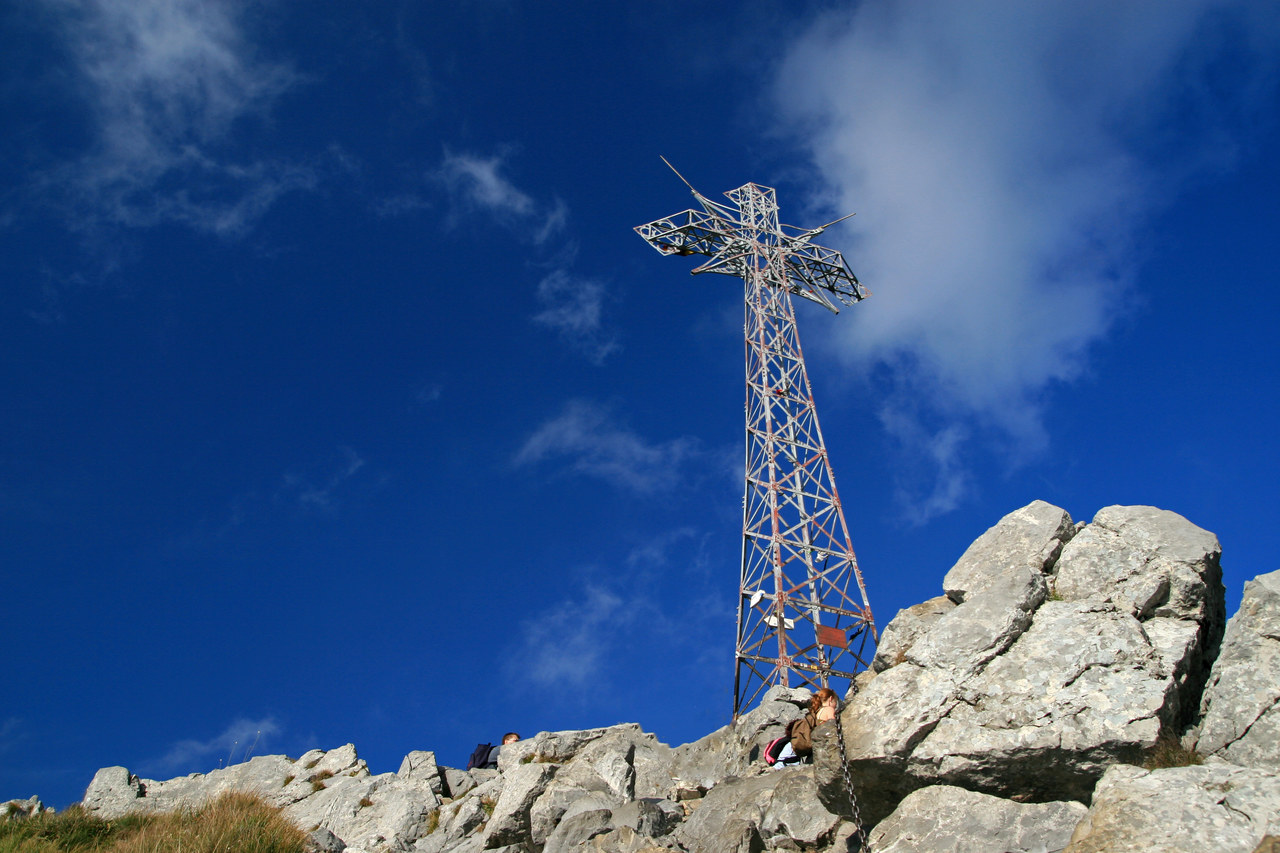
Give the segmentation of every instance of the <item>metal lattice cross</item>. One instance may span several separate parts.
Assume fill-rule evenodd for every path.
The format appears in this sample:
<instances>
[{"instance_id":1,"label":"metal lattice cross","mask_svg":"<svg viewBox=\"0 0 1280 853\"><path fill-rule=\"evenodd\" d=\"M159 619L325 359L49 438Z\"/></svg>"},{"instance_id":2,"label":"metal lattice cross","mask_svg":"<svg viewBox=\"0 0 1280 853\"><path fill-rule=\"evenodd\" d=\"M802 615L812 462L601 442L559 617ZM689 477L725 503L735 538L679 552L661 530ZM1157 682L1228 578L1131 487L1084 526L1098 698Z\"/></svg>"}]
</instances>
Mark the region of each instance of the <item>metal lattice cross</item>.
<instances>
[{"instance_id":1,"label":"metal lattice cross","mask_svg":"<svg viewBox=\"0 0 1280 853\"><path fill-rule=\"evenodd\" d=\"M725 194L737 209L711 201L689 186L700 206L634 229L664 255L703 255L708 259L691 272L737 276L745 281L746 399L746 481L743 508L743 539L735 658L734 717L750 706L772 684L827 686L831 678L849 679L868 664L867 643L879 639L821 433L797 332L792 293L839 313L834 301L850 306L869 295L837 251L810 243L829 226L806 230L779 224L775 190L750 183Z\"/></svg>"}]
</instances>

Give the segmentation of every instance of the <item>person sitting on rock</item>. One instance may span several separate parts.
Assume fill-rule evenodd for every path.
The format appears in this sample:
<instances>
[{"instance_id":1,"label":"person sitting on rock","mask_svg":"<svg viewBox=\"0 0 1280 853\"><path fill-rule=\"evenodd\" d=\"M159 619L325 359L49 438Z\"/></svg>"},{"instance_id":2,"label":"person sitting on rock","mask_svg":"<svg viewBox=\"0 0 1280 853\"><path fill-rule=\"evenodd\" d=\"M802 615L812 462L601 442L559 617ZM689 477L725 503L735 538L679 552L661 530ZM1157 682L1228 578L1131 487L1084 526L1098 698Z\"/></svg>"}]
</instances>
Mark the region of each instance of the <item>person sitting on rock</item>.
<instances>
[{"instance_id":1,"label":"person sitting on rock","mask_svg":"<svg viewBox=\"0 0 1280 853\"><path fill-rule=\"evenodd\" d=\"M804 717L793 722L790 728L790 745L797 755L804 757L810 757L813 751L812 732L820 724L834 719L838 709L838 699L836 693L829 688L824 687L815 692L810 700L810 708Z\"/></svg>"},{"instance_id":2,"label":"person sitting on rock","mask_svg":"<svg viewBox=\"0 0 1280 853\"><path fill-rule=\"evenodd\" d=\"M487 760L483 766L489 769L496 769L498 766L498 758L501 748L506 745L517 742L521 739L519 734L515 732L507 732L503 737L500 745L491 749Z\"/></svg>"}]
</instances>

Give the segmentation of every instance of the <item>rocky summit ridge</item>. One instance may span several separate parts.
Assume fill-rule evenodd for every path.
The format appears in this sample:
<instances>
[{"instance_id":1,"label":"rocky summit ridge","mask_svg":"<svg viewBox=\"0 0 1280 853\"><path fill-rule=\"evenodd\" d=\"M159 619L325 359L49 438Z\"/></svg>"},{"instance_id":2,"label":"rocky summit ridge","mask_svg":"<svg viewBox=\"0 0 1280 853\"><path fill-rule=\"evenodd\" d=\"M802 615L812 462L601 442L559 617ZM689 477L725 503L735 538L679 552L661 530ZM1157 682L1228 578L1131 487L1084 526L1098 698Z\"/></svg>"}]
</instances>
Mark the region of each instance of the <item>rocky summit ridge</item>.
<instances>
[{"instance_id":1,"label":"rocky summit ridge","mask_svg":"<svg viewBox=\"0 0 1280 853\"><path fill-rule=\"evenodd\" d=\"M98 770L84 796L84 808L105 817L197 806L228 790L254 792L309 832L316 851L451 853L563 853L854 851L861 846L861 824L875 853L1177 851L1280 853L1280 570L1248 581L1238 613L1226 620L1218 539L1177 514L1152 507L1107 506L1088 523L1074 521L1059 507L1037 501L1004 517L974 542L942 580L944 594L899 612L884 630L871 670L858 677L835 724L815 728L813 765L767 769L759 753L807 704L809 691L775 686L752 712L697 741L672 748L633 723L583 731L546 732L502 749L498 770L462 770L438 765L431 751L410 752L396 773L373 775L351 745L298 757L262 756L224 769L163 781L140 779L122 766ZM1146 770L1159 750L1182 757L1178 765ZM9 804L12 815L40 810L34 798Z\"/></svg>"}]
</instances>

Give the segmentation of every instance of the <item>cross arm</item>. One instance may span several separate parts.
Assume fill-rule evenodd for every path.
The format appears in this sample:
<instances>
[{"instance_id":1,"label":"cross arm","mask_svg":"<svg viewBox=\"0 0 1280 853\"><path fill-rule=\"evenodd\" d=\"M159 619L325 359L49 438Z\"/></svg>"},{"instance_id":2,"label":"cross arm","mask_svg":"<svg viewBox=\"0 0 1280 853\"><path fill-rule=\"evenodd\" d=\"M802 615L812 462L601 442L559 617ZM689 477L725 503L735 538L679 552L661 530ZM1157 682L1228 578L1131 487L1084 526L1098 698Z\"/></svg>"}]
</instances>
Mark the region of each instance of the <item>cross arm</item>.
<instances>
[{"instance_id":1,"label":"cross arm","mask_svg":"<svg viewBox=\"0 0 1280 853\"><path fill-rule=\"evenodd\" d=\"M852 305L869 295L869 291L861 284L850 269L839 251L810 244L791 245L787 254L787 271L795 293L823 305L833 311L837 310L827 297L831 295L844 305Z\"/></svg>"},{"instance_id":2,"label":"cross arm","mask_svg":"<svg viewBox=\"0 0 1280 853\"><path fill-rule=\"evenodd\" d=\"M634 228L637 233L664 255L698 255L714 256L724 248L730 236L722 220L706 212L692 209Z\"/></svg>"}]
</instances>

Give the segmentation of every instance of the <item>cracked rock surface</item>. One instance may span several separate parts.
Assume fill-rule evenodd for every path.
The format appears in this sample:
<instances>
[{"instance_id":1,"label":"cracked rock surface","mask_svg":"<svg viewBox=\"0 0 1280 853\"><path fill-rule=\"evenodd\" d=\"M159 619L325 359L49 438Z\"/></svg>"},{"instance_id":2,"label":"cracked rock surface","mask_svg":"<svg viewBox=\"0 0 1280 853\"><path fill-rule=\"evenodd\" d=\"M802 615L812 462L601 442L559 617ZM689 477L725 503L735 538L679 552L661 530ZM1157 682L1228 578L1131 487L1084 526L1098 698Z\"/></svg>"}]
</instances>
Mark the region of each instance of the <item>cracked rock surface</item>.
<instances>
[{"instance_id":1,"label":"cracked rock surface","mask_svg":"<svg viewBox=\"0 0 1280 853\"><path fill-rule=\"evenodd\" d=\"M1215 649L1222 632L1224 604L1217 538L1173 513L1148 507L1107 507L1079 530L1063 509L1038 501L1008 515L974 542L944 579L944 590L955 607L938 606L899 615L908 622L901 632L891 623L884 633L897 638L895 656L841 712L848 754L863 813L874 823L912 791L928 785L947 784L1005 797L1027 796L1036 801L1086 800L1100 776L1113 763L1138 760L1163 735L1179 734L1197 703L1207 674L1207 650ZM850 814L833 736L819 728L815 735L816 778L825 803L834 813Z\"/></svg>"},{"instance_id":2,"label":"cracked rock surface","mask_svg":"<svg viewBox=\"0 0 1280 853\"><path fill-rule=\"evenodd\" d=\"M1280 571L1262 575L1246 583L1240 609L1230 621L1204 695L1202 720L1197 743L1197 750L1208 756L1236 764L1280 772Z\"/></svg>"},{"instance_id":3,"label":"cracked rock surface","mask_svg":"<svg viewBox=\"0 0 1280 853\"><path fill-rule=\"evenodd\" d=\"M1217 853L1253 853L1267 835L1280 835L1280 778L1272 773L1225 764L1215 764L1148 771L1122 764L1109 769L1099 783L1087 816L1078 824L1065 853L1185 853L1189 851L1213 851Z\"/></svg>"}]
</instances>

